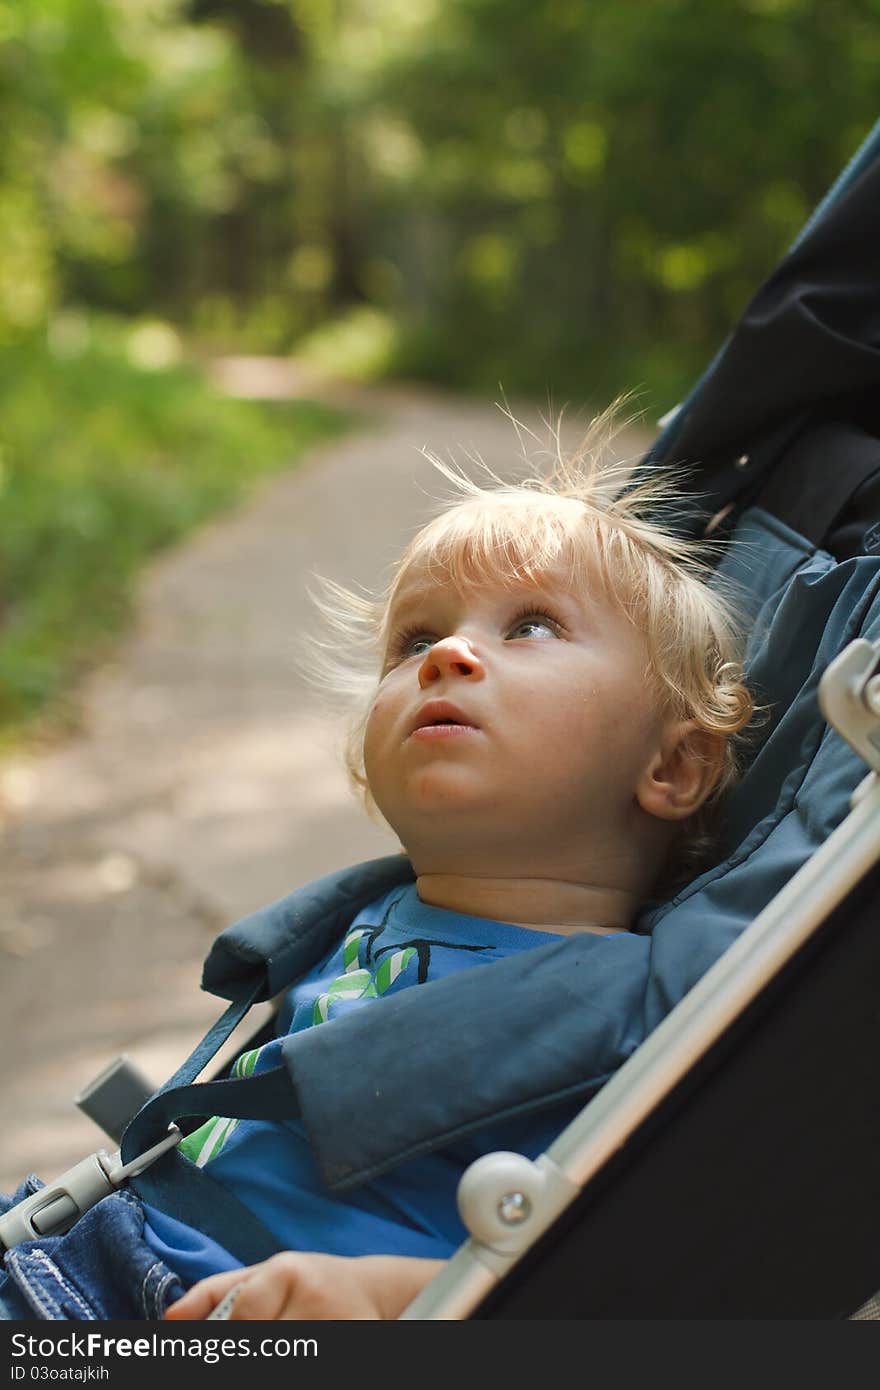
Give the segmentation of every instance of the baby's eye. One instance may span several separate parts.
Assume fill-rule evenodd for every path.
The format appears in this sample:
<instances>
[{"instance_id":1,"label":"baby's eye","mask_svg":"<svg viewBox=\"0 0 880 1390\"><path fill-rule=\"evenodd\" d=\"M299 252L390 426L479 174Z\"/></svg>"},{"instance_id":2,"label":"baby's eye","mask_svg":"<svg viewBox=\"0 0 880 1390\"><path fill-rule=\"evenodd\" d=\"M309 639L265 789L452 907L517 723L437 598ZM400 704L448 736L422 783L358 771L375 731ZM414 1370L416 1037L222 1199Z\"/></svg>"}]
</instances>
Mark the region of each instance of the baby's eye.
<instances>
[{"instance_id":1,"label":"baby's eye","mask_svg":"<svg viewBox=\"0 0 880 1390\"><path fill-rule=\"evenodd\" d=\"M435 639L427 635L420 634L410 638L401 646L400 653L403 659L413 656L424 655L435 643Z\"/></svg>"},{"instance_id":2,"label":"baby's eye","mask_svg":"<svg viewBox=\"0 0 880 1390\"><path fill-rule=\"evenodd\" d=\"M423 656L435 643L437 639L429 633L418 629L408 633L404 632L393 639L388 654L395 664L405 661L414 656Z\"/></svg>"},{"instance_id":3,"label":"baby's eye","mask_svg":"<svg viewBox=\"0 0 880 1390\"><path fill-rule=\"evenodd\" d=\"M546 614L537 612L523 615L516 619L509 632L509 636L514 638L539 636L544 637L548 636L555 637L559 636L559 627L556 621Z\"/></svg>"}]
</instances>

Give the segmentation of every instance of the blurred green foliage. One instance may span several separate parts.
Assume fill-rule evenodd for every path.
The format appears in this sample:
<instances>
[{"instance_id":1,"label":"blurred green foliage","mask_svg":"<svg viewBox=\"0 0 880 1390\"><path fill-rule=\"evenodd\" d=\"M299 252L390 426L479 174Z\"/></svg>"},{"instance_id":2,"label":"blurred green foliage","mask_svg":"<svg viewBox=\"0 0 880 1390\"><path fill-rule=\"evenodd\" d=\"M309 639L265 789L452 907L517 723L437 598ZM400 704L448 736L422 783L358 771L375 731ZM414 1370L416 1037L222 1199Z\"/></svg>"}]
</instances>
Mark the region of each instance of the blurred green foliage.
<instances>
[{"instance_id":1,"label":"blurred green foliage","mask_svg":"<svg viewBox=\"0 0 880 1390\"><path fill-rule=\"evenodd\" d=\"M211 396L193 371L161 361L170 342L192 361L221 352L296 352L324 368L367 377L396 372L497 396L499 390L601 405L620 390L638 389L653 416L677 401L877 117L880 0L289 0L0 0L0 435L5 481L0 497L0 719L14 720L58 687L102 610L124 603L125 580L140 556L236 495L240 480L281 462L318 422L305 408L292 424ZM99 342L77 343L99 323Z\"/></svg>"},{"instance_id":2,"label":"blurred green foliage","mask_svg":"<svg viewBox=\"0 0 880 1390\"><path fill-rule=\"evenodd\" d=\"M0 0L0 202L6 249L0 264L0 336L31 330L58 306L84 303L122 314L150 312L184 327L207 350L295 351L317 331L325 359L328 322L346 345L368 321L382 342L380 366L468 387L600 395L646 383L665 406L712 351L877 116L880 0L644 0L155 0Z\"/></svg>"},{"instance_id":3,"label":"blurred green foliage","mask_svg":"<svg viewBox=\"0 0 880 1390\"><path fill-rule=\"evenodd\" d=\"M217 397L190 366L156 366L162 339L149 325L124 332L114 324L98 325L72 320L57 326L50 349L41 336L0 347L0 419L3 423L0 457L0 744L18 733L35 714L51 707L54 722L71 715L60 699L76 673L103 651L128 614L132 579L147 558L207 517L238 500L257 479L288 466L309 444L339 429L349 419L328 407L302 402L273 406Z\"/></svg>"},{"instance_id":4,"label":"blurred green foliage","mask_svg":"<svg viewBox=\"0 0 880 1390\"><path fill-rule=\"evenodd\" d=\"M450 0L423 29L408 51L381 74L385 109L409 139L410 165L385 226L400 228L394 259L422 295L411 346L415 361L453 381L475 379L489 390L497 380L530 390L602 395L645 383L668 407L711 354L878 115L876 74L880 45L880 4L875 0L671 0L629 5L608 0Z\"/></svg>"}]
</instances>

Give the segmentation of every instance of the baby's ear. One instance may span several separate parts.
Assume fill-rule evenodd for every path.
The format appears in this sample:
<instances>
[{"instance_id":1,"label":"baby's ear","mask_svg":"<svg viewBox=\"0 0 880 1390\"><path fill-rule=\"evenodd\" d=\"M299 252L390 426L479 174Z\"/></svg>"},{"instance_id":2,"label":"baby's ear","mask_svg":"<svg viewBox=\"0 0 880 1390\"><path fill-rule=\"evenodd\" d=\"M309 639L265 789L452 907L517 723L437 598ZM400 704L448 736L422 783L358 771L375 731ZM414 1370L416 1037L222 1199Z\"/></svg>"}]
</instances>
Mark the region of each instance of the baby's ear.
<instances>
[{"instance_id":1,"label":"baby's ear","mask_svg":"<svg viewBox=\"0 0 880 1390\"><path fill-rule=\"evenodd\" d=\"M682 820L694 813L703 803L717 783L722 771L726 737L700 729L694 721L678 721L666 726L660 748L643 772L636 790L636 798L643 810L661 819Z\"/></svg>"}]
</instances>

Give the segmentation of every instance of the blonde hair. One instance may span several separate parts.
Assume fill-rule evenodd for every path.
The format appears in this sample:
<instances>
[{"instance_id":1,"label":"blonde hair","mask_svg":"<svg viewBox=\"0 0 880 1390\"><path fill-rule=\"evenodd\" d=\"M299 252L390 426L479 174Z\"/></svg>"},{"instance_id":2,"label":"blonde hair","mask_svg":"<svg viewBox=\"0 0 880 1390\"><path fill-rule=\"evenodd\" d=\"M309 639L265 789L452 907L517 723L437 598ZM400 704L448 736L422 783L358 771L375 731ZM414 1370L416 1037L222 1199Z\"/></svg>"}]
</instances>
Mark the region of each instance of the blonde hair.
<instances>
[{"instance_id":1,"label":"blonde hair","mask_svg":"<svg viewBox=\"0 0 880 1390\"><path fill-rule=\"evenodd\" d=\"M673 523L680 510L681 471L647 471L610 459L609 446L622 427L616 405L594 420L581 446L570 456L563 455L556 426L551 469L513 482L502 480L478 459L479 481L431 454L425 456L453 486L452 496L438 500L442 510L417 531L392 568L391 578L381 595L358 594L319 576L323 594L310 594L338 641L311 637L306 678L326 694L342 696L352 714L344 744L345 769L371 816L376 814L363 764L364 733L380 679L395 597L414 564L464 587L489 581L513 584L537 580L552 566L566 565L576 586L579 576L598 573L607 594L644 636L657 693L673 717L694 720L698 730L725 737L722 773L703 809L687 820L673 855L677 872L694 872L711 846L711 809L739 777L743 742L737 737L754 715L753 699L744 683L741 661L743 625L731 594L723 594L713 578L711 545L677 535Z\"/></svg>"}]
</instances>

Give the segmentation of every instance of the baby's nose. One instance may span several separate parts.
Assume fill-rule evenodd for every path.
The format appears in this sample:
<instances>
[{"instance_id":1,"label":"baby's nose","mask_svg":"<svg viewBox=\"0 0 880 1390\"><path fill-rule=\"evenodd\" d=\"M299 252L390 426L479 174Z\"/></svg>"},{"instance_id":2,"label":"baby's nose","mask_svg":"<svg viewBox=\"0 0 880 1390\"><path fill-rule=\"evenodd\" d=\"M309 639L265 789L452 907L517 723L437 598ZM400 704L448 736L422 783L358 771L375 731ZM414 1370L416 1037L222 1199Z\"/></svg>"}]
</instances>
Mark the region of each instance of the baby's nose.
<instances>
[{"instance_id":1,"label":"baby's nose","mask_svg":"<svg viewBox=\"0 0 880 1390\"><path fill-rule=\"evenodd\" d=\"M423 688L444 675L452 675L473 678L483 675L482 663L466 638L455 636L449 636L434 644L427 653L419 669L419 684Z\"/></svg>"}]
</instances>

